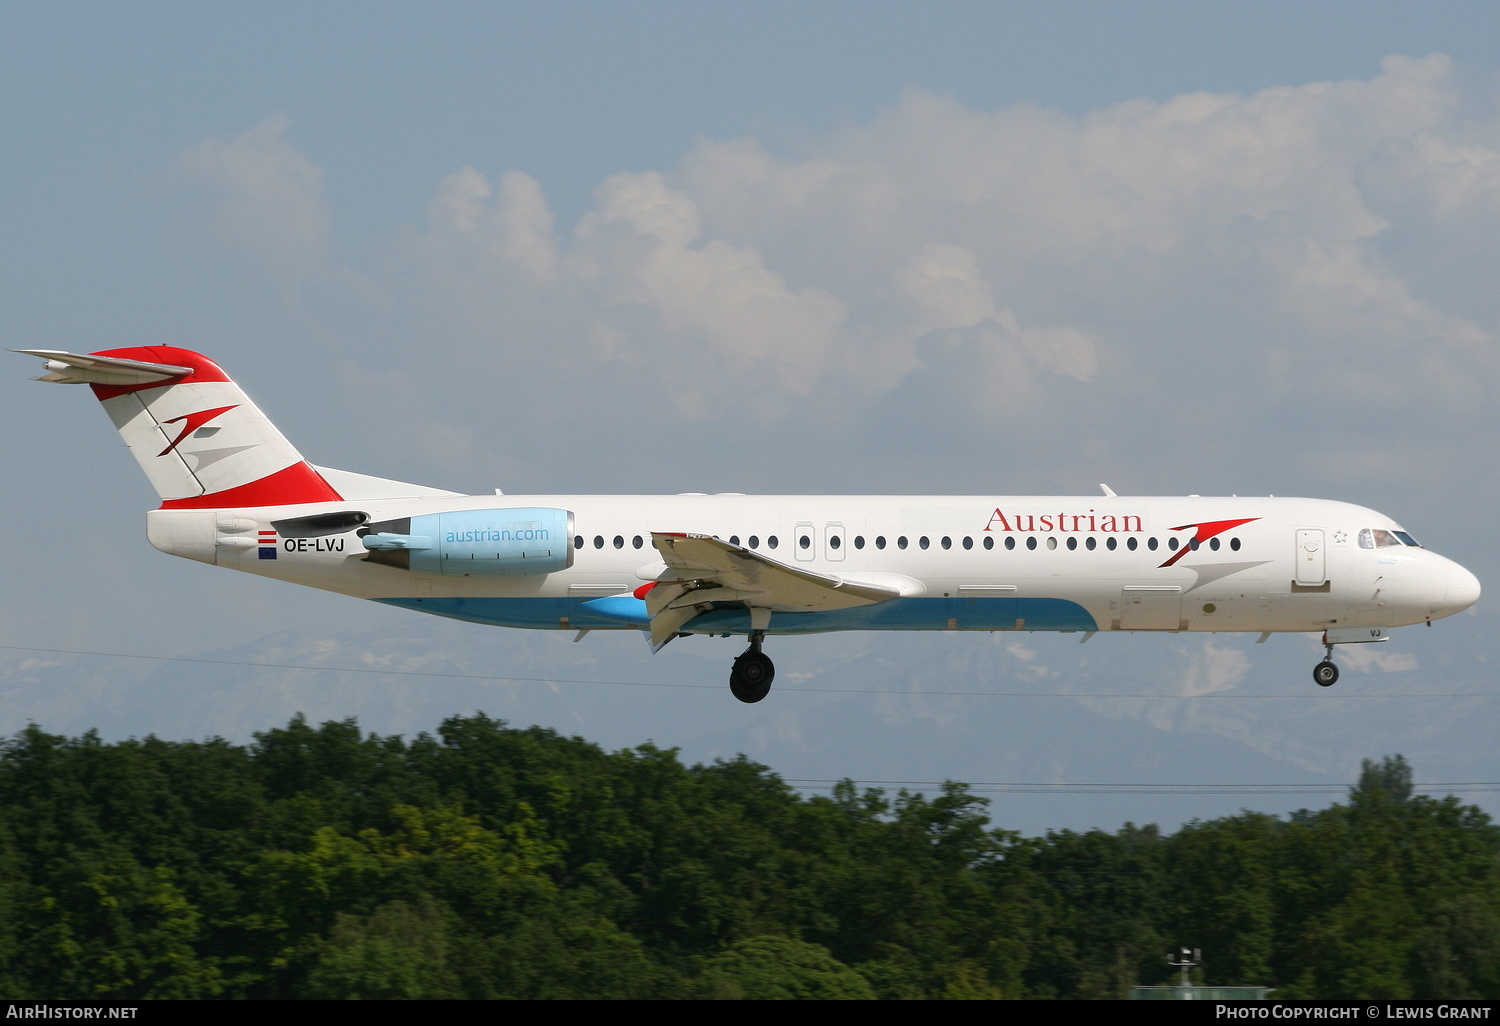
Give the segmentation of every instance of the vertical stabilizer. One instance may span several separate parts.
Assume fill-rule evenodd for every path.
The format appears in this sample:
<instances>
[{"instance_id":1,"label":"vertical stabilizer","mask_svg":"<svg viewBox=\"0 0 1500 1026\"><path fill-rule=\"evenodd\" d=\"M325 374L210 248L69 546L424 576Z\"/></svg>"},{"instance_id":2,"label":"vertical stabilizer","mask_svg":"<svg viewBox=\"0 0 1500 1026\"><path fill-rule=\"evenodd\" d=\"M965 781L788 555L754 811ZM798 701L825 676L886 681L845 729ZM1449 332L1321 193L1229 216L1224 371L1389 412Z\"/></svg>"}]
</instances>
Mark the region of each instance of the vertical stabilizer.
<instances>
[{"instance_id":1,"label":"vertical stabilizer","mask_svg":"<svg viewBox=\"0 0 1500 1026\"><path fill-rule=\"evenodd\" d=\"M340 496L213 361L197 353L176 347L153 346L121 349L85 355L47 350L16 350L44 358L48 373L38 380L89 384L160 496L163 509L200 509L295 504L341 500Z\"/></svg>"}]
</instances>

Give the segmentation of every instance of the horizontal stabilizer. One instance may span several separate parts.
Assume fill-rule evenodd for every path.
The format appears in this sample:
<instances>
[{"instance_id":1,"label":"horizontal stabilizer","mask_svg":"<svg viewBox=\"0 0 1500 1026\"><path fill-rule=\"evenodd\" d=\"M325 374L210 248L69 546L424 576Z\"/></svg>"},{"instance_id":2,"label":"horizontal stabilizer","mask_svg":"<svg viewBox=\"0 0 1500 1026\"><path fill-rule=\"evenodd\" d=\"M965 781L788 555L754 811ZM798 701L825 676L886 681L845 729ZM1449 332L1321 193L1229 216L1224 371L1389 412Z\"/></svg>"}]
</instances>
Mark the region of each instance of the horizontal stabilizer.
<instances>
[{"instance_id":1,"label":"horizontal stabilizer","mask_svg":"<svg viewBox=\"0 0 1500 1026\"><path fill-rule=\"evenodd\" d=\"M77 354L54 350L32 350L18 349L13 352L41 357L48 373L35 380L55 383L135 386L184 377L193 371L190 367L93 355Z\"/></svg>"}]
</instances>

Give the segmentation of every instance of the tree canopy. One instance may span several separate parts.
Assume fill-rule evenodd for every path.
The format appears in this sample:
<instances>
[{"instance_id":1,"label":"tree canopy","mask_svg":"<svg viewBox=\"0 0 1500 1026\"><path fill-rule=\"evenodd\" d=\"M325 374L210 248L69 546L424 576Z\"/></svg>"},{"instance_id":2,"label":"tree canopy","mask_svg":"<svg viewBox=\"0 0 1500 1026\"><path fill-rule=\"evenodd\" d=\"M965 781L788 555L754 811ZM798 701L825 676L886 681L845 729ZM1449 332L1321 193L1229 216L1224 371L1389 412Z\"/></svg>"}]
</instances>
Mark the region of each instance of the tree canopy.
<instances>
[{"instance_id":1,"label":"tree canopy","mask_svg":"<svg viewBox=\"0 0 1500 1026\"><path fill-rule=\"evenodd\" d=\"M742 758L691 766L651 744L610 754L582 739L478 716L453 718L412 740L362 733L355 722L290 723L247 744L58 737L31 726L0 745L0 987L10 998L885 998L1120 997L1131 985L1175 982L1164 954L1182 945L1204 949L1201 984L1275 986L1280 997L1500 997L1500 835L1480 809L1413 794L1411 769L1400 756L1366 764L1347 802L1282 818L1249 812L1163 834L1151 826L1026 838L989 824L986 802L955 782L933 795L836 786L829 795L801 796L768 768Z\"/></svg>"}]
</instances>

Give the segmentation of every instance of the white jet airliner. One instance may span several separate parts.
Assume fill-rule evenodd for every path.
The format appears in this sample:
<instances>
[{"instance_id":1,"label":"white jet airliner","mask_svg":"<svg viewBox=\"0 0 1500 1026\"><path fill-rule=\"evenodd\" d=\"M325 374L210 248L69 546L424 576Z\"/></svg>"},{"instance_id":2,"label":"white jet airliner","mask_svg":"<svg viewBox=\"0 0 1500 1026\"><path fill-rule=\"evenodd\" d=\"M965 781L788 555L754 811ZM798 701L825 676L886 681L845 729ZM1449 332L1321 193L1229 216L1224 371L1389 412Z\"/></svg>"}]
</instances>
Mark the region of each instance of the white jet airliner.
<instances>
[{"instance_id":1,"label":"white jet airliner","mask_svg":"<svg viewBox=\"0 0 1500 1026\"><path fill-rule=\"evenodd\" d=\"M1387 629L1453 615L1477 601L1480 584L1466 568L1423 548L1397 524L1375 511L1340 502L1299 498L1120 497L1105 486L1101 498L1016 496L747 496L739 493L660 496L472 496L310 465L215 362L188 350L153 345L84 355L48 350L17 350L45 359L44 382L89 383L163 500L147 517L148 539L161 552L475 623L579 632L612 629L645 630L656 650L681 635L746 635L750 646L734 661L729 688L744 703L765 698L775 671L761 647L768 635L860 630L1057 631L1256 632L1321 632L1327 655L1313 670L1319 686L1335 683L1334 645L1387 640Z\"/></svg>"}]
</instances>

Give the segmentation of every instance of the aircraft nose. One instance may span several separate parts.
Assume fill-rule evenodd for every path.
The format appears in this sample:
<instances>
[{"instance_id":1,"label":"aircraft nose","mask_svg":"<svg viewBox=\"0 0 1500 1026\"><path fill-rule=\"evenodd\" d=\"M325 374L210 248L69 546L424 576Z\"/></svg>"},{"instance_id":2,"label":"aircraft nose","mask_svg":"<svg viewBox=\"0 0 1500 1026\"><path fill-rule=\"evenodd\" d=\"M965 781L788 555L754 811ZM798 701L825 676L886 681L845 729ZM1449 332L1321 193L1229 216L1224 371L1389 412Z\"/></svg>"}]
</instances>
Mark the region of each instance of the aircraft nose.
<instances>
[{"instance_id":1,"label":"aircraft nose","mask_svg":"<svg viewBox=\"0 0 1500 1026\"><path fill-rule=\"evenodd\" d=\"M1462 611L1475 603L1481 595L1481 586L1476 576L1463 567L1455 565L1449 572L1445 595L1445 615Z\"/></svg>"}]
</instances>

